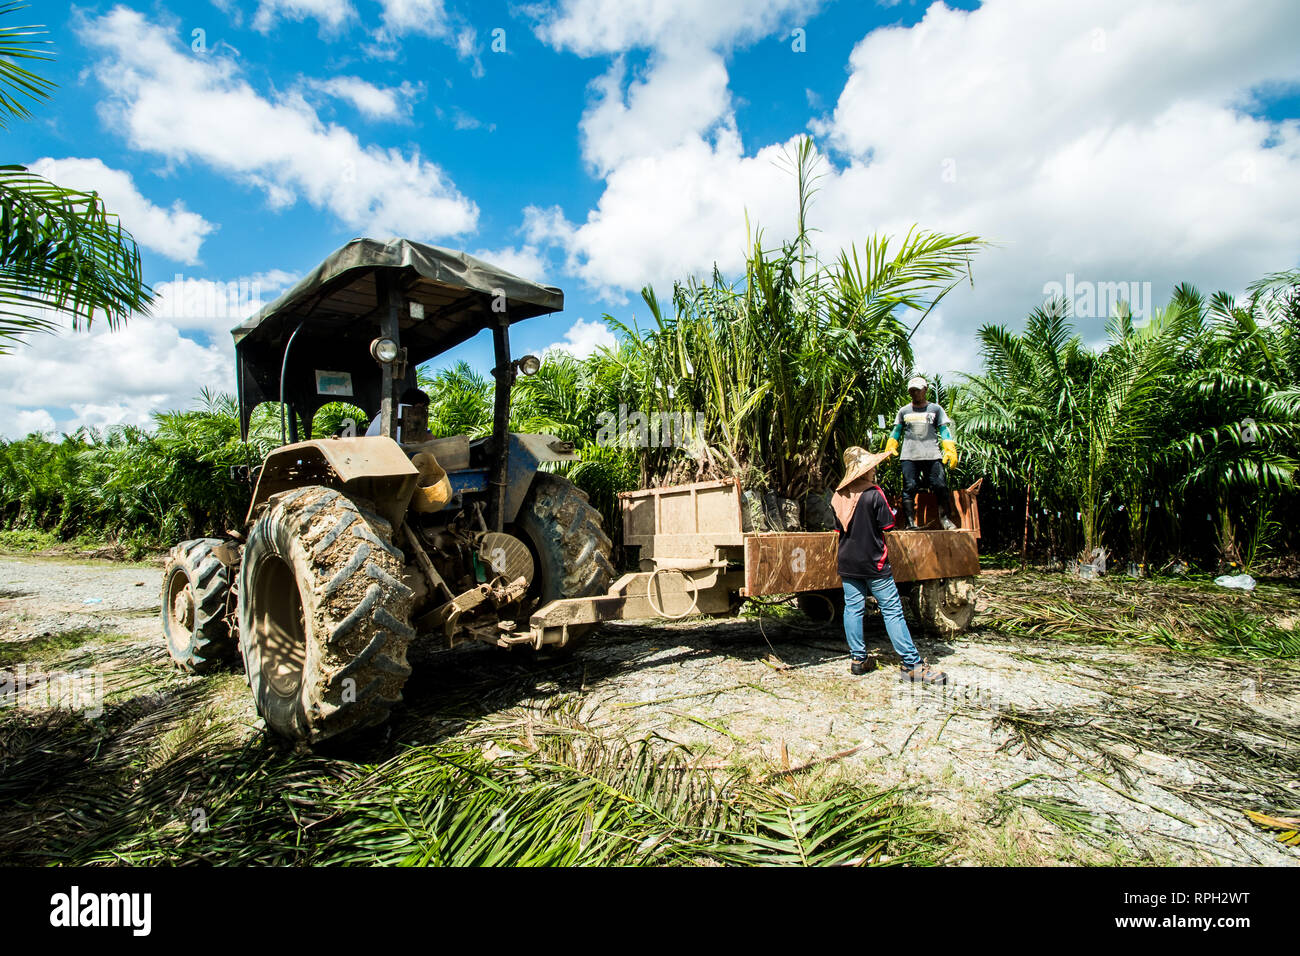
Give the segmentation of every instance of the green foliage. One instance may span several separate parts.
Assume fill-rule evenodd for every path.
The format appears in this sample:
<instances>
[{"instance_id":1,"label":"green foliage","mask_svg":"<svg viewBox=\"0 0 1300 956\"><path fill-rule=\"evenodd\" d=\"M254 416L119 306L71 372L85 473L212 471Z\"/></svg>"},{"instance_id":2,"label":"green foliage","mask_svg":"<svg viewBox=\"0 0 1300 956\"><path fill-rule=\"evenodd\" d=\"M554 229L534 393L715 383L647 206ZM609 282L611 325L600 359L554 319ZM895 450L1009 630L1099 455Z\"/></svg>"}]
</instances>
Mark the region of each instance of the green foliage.
<instances>
[{"instance_id":1,"label":"green foliage","mask_svg":"<svg viewBox=\"0 0 1300 956\"><path fill-rule=\"evenodd\" d=\"M1297 531L1279 518L1295 508L1300 392L1300 270L1267 275L1251 286L1243 303L1221 292L1207 299L1189 284L1176 287L1167 305L1139 324L1124 307L1110 320L1102 348L1085 347L1060 300L1032 311L1021 332L990 324L978 331L984 370L951 384L933 378L936 399L948 408L964 459L949 483L957 487L985 477L984 508L993 517L1016 505L1014 522L987 520L984 547L1025 542L1053 556L1089 555L1099 546L1137 562L1209 555L1224 568L1251 566L1271 547L1295 548ZM967 278L979 238L911 230L899 241L876 235L823 263L814 252L808 219L819 176L817 151L804 139L788 161L797 181L799 210L794 239L771 249L754 233L742 276L677 283L669 303L643 289L648 325L606 317L618 342L581 359L553 349L536 375L517 379L511 405L511 430L550 433L574 444L584 462L559 468L587 492L615 537L620 525L617 493L639 487L728 475L794 499L832 484L848 444L883 444L877 416L891 420L914 370L909 337L937 304ZM205 394L198 410L157 415L155 431L121 428L0 444L0 527L163 541L237 525L249 492L229 476L230 465L255 463L279 440L278 405L266 404L255 411L250 448L240 443L233 399ZM490 436L493 417L493 378L462 363L418 378L431 397L430 428L435 436ZM369 420L361 409L334 402L316 413L313 435L336 434L350 418L361 433ZM896 488L895 465L888 463L881 479Z\"/></svg>"},{"instance_id":2,"label":"green foliage","mask_svg":"<svg viewBox=\"0 0 1300 956\"><path fill-rule=\"evenodd\" d=\"M175 541L223 531L241 525L251 489L230 475L231 465L256 465L277 441L278 425L272 405L261 406L255 413L248 446L240 441L236 403L231 396L203 392L196 410L157 413L153 432L128 425L105 430L82 429L55 442L38 435L0 444L0 526L11 529L41 529L68 539L85 534L132 543L135 550L168 546Z\"/></svg>"},{"instance_id":3,"label":"green foliage","mask_svg":"<svg viewBox=\"0 0 1300 956\"><path fill-rule=\"evenodd\" d=\"M419 373L419 385L430 397L429 428L434 437L446 437L454 435L468 435L471 439L490 435L492 430L493 384L489 378L471 368L467 362L461 361L451 368L440 370L430 377L421 369Z\"/></svg>"},{"instance_id":4,"label":"green foliage","mask_svg":"<svg viewBox=\"0 0 1300 956\"><path fill-rule=\"evenodd\" d=\"M628 343L618 354L627 404L645 409L704 413L703 462L695 462L696 476L731 474L794 498L823 487L838 470L844 446L866 443L880 413L893 418L914 362L908 338L944 296L969 276L970 260L983 244L977 237L910 230L895 250L889 236L870 236L861 250L851 246L826 267L811 256L807 215L817 180L818 156L806 139L790 161L798 174L800 212L795 239L774 249L764 248L761 232L754 236L741 282L731 285L716 269L709 283L690 282L674 286L671 315L665 311L652 289L642 291L654 325L644 331L606 316ZM652 448L644 452L649 476L662 479L680 478L689 467L681 450Z\"/></svg>"},{"instance_id":5,"label":"green foliage","mask_svg":"<svg viewBox=\"0 0 1300 956\"><path fill-rule=\"evenodd\" d=\"M8 351L14 341L30 331L53 331L57 323L46 311L70 315L74 329L89 324L101 313L112 327L150 304L153 295L143 280L138 246L96 195L54 185L19 165L0 166L0 355ZM0 129L9 118L28 118L27 100L45 100L54 84L25 68L20 61L53 59L45 50L44 28L0 24ZM21 3L2 3L0 17L6 17L24 8Z\"/></svg>"},{"instance_id":6,"label":"green foliage","mask_svg":"<svg viewBox=\"0 0 1300 956\"><path fill-rule=\"evenodd\" d=\"M106 706L104 716L93 723L66 711L0 713L0 746L7 757L0 792L0 858L21 863L412 865L803 865L935 863L944 857L944 838L895 792L841 784L800 799L783 786L743 780L737 773L705 769L688 751L653 740L627 741L576 728L532 750L506 738L496 759L488 759L475 740L405 746L380 762L362 763L285 751L259 737L240 742L237 729L202 704L202 688L183 688ZM202 810L205 827L193 827L195 807Z\"/></svg>"},{"instance_id":7,"label":"green foliage","mask_svg":"<svg viewBox=\"0 0 1300 956\"><path fill-rule=\"evenodd\" d=\"M369 425L370 418L363 409L346 402L331 402L322 406L314 415L312 432L313 438L321 438L344 434L350 427L353 436L364 436Z\"/></svg>"},{"instance_id":8,"label":"green foliage","mask_svg":"<svg viewBox=\"0 0 1300 956\"><path fill-rule=\"evenodd\" d=\"M1281 529L1268 519L1279 500L1294 502L1300 416L1300 338L1294 314L1300 271L1270 276L1253 286L1250 302L1241 306L1221 292L1208 302L1191 286L1179 285L1167 305L1140 326L1123 310L1108 324L1108 341L1100 351L1086 349L1070 324L1064 302L1052 301L1032 312L1019 335L995 325L979 330L985 371L965 379L950 410L969 455L964 471L986 475L1008 497L1024 500L1052 552L1090 554L1101 544L1144 564L1149 552L1178 555L1206 538L1193 516L1209 515L1214 558L1225 567L1255 561L1266 538Z\"/></svg>"}]
</instances>

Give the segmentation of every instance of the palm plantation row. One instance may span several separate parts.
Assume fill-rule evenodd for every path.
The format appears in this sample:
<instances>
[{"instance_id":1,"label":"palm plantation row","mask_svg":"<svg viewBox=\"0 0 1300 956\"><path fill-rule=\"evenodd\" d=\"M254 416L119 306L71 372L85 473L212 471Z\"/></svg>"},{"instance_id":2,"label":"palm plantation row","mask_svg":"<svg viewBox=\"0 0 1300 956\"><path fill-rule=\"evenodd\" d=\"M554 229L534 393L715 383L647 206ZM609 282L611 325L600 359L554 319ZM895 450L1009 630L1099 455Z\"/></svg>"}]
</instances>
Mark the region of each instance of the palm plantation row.
<instances>
[{"instance_id":1,"label":"palm plantation row","mask_svg":"<svg viewBox=\"0 0 1300 956\"><path fill-rule=\"evenodd\" d=\"M1280 519L1297 502L1293 483L1300 409L1300 272L1262 279L1242 302L1180 286L1146 324L1117 315L1103 350L1085 348L1061 301L1049 301L1031 313L1020 332L989 325L978 331L985 366L980 373L938 385L938 399L951 410L964 456L954 480L963 485L984 477L987 546L1069 559L1101 548L1139 564L1181 559L1206 567L1252 563L1268 545L1289 550L1296 544ZM731 285L722 277L676 287L669 308L646 289L647 325L609 319L619 343L582 359L551 351L538 375L518 382L512 429L551 432L580 446L585 460L571 472L616 529L617 492L647 485L736 474L748 488L803 501L829 484L846 444L884 441L879 415L892 416L913 363L907 332L963 272L978 243L974 238L913 233L895 253L883 238L825 268L805 259L798 241L769 252L756 243L743 281ZM260 406L249 447L241 444L231 398L205 393L196 410L158 414L155 429L82 430L57 442L38 435L0 445L0 524L133 542L140 548L237 525L249 488L231 477L230 465L255 463L279 439L278 406ZM436 434L486 435L491 429L491 380L463 363L421 377L432 398L431 427ZM611 435L606 425L620 409L678 413L703 425L702 443L660 446L632 428ZM327 435L364 418L360 410L332 404L319 411L313 430ZM886 486L898 487L890 464L881 476Z\"/></svg>"}]
</instances>

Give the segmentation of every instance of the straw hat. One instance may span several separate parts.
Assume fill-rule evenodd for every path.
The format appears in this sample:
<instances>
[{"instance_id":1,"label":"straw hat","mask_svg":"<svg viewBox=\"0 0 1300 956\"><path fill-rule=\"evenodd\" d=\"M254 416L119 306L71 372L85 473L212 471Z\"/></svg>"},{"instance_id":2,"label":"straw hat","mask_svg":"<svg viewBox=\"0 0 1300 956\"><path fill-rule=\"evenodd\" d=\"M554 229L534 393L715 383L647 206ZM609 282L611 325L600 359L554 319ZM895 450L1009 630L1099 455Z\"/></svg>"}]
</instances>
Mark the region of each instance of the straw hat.
<instances>
[{"instance_id":1,"label":"straw hat","mask_svg":"<svg viewBox=\"0 0 1300 956\"><path fill-rule=\"evenodd\" d=\"M872 472L880 463L890 456L891 452L872 453L859 446L853 446L846 449L843 456L845 471L844 477L835 490L840 491L858 479Z\"/></svg>"},{"instance_id":2,"label":"straw hat","mask_svg":"<svg viewBox=\"0 0 1300 956\"><path fill-rule=\"evenodd\" d=\"M431 513L439 510L451 500L452 490L448 476L432 453L422 452L413 456L412 461L419 473L417 485L412 498L412 505L418 513Z\"/></svg>"}]
</instances>

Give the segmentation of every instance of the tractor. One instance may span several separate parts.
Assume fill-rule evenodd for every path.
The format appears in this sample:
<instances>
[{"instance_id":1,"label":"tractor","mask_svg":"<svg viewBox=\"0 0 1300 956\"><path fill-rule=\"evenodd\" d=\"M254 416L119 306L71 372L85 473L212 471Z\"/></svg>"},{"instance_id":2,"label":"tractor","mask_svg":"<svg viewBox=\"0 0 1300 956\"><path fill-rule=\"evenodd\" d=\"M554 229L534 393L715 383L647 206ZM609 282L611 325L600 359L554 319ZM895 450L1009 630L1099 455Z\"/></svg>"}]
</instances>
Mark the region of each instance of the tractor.
<instances>
[{"instance_id":1,"label":"tractor","mask_svg":"<svg viewBox=\"0 0 1300 956\"><path fill-rule=\"evenodd\" d=\"M500 647L571 648L595 625L590 621L529 630L532 613L550 603L606 594L613 577L610 540L583 492L559 474L541 470L543 463L578 461L572 446L552 436L509 432L510 391L519 376L538 372L536 356L510 357L509 325L563 309L562 291L530 282L463 253L403 240L357 239L345 244L282 296L234 329L241 438L247 442L253 410L263 402L279 403L282 443L246 472L252 497L244 524L224 537L186 541L171 549L163 573L161 622L170 657L186 671L203 672L240 658L259 713L271 731L309 744L345 737L386 721L411 672L406 649L417 633L440 635L450 645L474 638ZM416 401L401 401L416 388L416 367L489 328L493 338L495 387L491 436L430 436ZM334 435L312 436L312 419L323 404L347 401L374 418Z\"/></svg>"}]
</instances>

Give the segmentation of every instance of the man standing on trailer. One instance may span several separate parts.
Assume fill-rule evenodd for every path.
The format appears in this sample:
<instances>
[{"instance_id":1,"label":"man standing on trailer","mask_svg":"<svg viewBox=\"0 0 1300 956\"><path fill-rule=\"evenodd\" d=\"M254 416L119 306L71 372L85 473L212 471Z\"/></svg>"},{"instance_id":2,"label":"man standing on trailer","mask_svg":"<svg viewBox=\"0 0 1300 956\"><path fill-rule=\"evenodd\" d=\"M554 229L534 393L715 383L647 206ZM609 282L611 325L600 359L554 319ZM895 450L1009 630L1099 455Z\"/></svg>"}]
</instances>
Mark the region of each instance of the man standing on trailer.
<instances>
[{"instance_id":1,"label":"man standing on trailer","mask_svg":"<svg viewBox=\"0 0 1300 956\"><path fill-rule=\"evenodd\" d=\"M891 453L872 453L855 445L844 452L845 474L831 498L838 538L837 569L842 581L845 599L843 621L851 658L851 674L862 675L869 669L863 630L863 617L868 593L876 599L891 643L901 659L901 680L929 685L945 684L947 679L943 672L928 666L917 651L905 619L901 600L888 559L888 547L884 533L894 527L894 515L881 488L875 482L875 467Z\"/></svg>"},{"instance_id":2,"label":"man standing on trailer","mask_svg":"<svg viewBox=\"0 0 1300 956\"><path fill-rule=\"evenodd\" d=\"M941 526L947 530L956 530L956 525L948 518L948 492L945 469L957 466L958 456L950 428L950 421L944 409L928 399L928 383L918 375L909 380L907 387L912 400L898 411L893 429L884 449L886 454L899 454L903 481L903 503L906 526L916 528L915 497L923 477L928 488L936 496Z\"/></svg>"}]
</instances>

